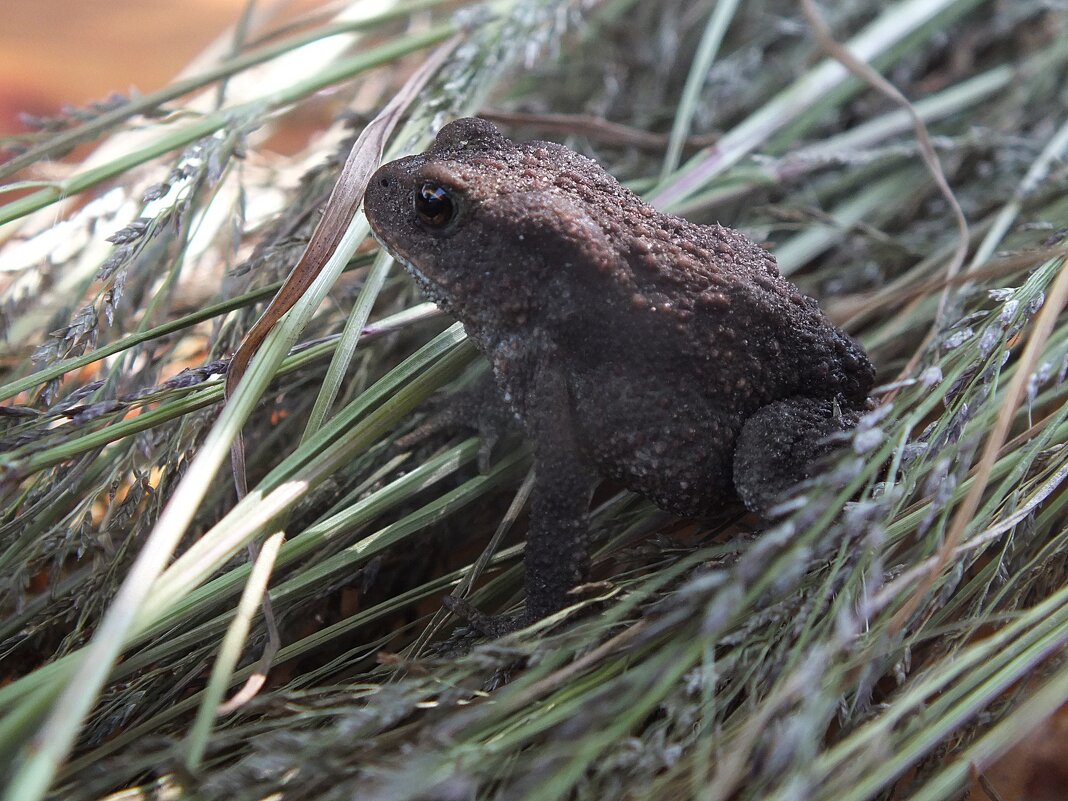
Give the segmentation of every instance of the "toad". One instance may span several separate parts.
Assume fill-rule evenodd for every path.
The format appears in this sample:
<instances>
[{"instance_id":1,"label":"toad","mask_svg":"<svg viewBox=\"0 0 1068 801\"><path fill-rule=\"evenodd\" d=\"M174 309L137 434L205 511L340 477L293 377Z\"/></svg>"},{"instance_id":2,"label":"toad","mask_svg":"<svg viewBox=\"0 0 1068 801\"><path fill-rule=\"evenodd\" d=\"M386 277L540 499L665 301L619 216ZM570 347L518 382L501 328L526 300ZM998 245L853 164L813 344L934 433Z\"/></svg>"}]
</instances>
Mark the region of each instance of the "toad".
<instances>
[{"instance_id":1,"label":"toad","mask_svg":"<svg viewBox=\"0 0 1068 801\"><path fill-rule=\"evenodd\" d=\"M738 499L750 510L763 514L829 450L828 437L853 426L866 406L875 371L861 346L828 320L816 302L780 275L773 256L737 231L718 225L701 225L653 209L589 159L561 145L542 141L513 143L487 121L467 117L444 126L427 152L385 164L370 178L364 209L376 239L408 269L428 298L461 321L477 348L489 359L496 384L533 443L535 474L525 559L526 623L561 609L588 571L588 507L598 480L609 477L680 517L702 518Z\"/></svg>"}]
</instances>

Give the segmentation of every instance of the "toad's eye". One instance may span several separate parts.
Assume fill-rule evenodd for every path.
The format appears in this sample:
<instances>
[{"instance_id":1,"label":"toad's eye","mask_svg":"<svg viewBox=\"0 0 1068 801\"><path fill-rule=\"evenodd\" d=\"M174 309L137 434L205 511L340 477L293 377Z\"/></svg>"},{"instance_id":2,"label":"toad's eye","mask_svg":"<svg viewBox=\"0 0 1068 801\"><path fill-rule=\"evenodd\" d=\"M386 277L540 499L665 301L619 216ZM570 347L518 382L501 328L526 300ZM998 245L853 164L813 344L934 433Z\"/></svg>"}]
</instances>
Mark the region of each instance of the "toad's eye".
<instances>
[{"instance_id":1,"label":"toad's eye","mask_svg":"<svg viewBox=\"0 0 1068 801\"><path fill-rule=\"evenodd\" d=\"M446 226L456 217L456 205L445 188L435 183L424 183L414 194L413 198L414 208L419 220L428 227L438 229Z\"/></svg>"}]
</instances>

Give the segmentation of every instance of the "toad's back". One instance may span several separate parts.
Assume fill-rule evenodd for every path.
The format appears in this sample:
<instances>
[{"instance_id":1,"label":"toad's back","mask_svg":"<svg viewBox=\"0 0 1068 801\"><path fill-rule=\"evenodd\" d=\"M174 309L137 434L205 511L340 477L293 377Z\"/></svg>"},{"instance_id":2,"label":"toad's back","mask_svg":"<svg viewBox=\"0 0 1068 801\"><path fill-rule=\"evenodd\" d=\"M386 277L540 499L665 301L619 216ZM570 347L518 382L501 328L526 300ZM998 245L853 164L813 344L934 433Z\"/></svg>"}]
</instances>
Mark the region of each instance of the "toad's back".
<instances>
[{"instance_id":1,"label":"toad's back","mask_svg":"<svg viewBox=\"0 0 1068 801\"><path fill-rule=\"evenodd\" d=\"M772 402L795 398L832 400L848 411L860 408L874 379L873 367L858 344L827 320L816 303L779 275L772 256L740 234L720 226L701 226L658 213L623 231L615 220L601 226L607 240L617 245L617 269L608 281L587 283L572 298L580 308L593 311L566 320L555 332L557 351L564 362L585 448L605 472L672 511L687 516L703 515L733 497L733 466L736 443L747 421Z\"/></svg>"}]
</instances>

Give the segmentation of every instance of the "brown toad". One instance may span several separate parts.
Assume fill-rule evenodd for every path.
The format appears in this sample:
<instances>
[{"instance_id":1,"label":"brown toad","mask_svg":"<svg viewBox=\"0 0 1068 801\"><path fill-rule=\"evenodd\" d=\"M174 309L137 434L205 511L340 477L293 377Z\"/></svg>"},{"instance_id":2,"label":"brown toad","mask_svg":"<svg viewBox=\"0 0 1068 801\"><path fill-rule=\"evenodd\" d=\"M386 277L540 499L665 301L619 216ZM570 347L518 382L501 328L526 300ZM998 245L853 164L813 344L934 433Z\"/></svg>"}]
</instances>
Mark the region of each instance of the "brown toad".
<instances>
[{"instance_id":1,"label":"brown toad","mask_svg":"<svg viewBox=\"0 0 1068 801\"><path fill-rule=\"evenodd\" d=\"M827 449L826 436L854 425L866 402L875 370L860 346L823 316L816 302L779 275L773 256L736 231L719 226L703 226L656 211L588 159L561 145L539 141L514 144L486 121L469 117L444 126L427 152L388 163L373 174L364 207L375 236L414 276L426 295L463 323L469 336L491 363L496 383L534 443L536 474L526 555L526 619L536 620L566 604L568 591L584 578L587 567L587 513L592 492L600 477L610 477L681 517L702 517L737 497L751 510L762 512Z\"/></svg>"}]
</instances>

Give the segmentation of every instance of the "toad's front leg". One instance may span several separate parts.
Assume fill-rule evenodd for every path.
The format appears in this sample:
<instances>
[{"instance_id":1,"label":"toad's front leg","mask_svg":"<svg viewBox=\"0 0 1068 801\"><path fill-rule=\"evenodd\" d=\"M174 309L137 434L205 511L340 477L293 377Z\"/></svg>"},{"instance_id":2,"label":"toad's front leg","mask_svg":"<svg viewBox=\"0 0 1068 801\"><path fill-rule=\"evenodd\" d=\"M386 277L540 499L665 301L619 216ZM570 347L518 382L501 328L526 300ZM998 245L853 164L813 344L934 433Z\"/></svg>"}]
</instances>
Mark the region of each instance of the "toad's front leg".
<instances>
[{"instance_id":1,"label":"toad's front leg","mask_svg":"<svg viewBox=\"0 0 1068 801\"><path fill-rule=\"evenodd\" d=\"M519 617L493 617L483 614L461 599L449 598L445 603L450 610L467 620L472 627L489 636L499 636L552 614L568 604L570 590L585 580L589 569L588 534L588 514L590 498L597 481L596 470L580 451L574 416L565 380L557 367L549 366L537 369L531 389L526 394L526 424L534 441L535 475L531 498L530 522L525 551L526 609Z\"/></svg>"},{"instance_id":2,"label":"toad's front leg","mask_svg":"<svg viewBox=\"0 0 1068 801\"><path fill-rule=\"evenodd\" d=\"M589 547L588 514L591 495L597 481L596 470L580 450L576 423L566 383L558 368L551 366L540 368L531 398L533 402L528 417L528 427L534 439L535 463L535 480L532 492L530 522L525 554L526 586L526 619L536 621L567 605L569 591L586 579L589 568Z\"/></svg>"}]
</instances>

